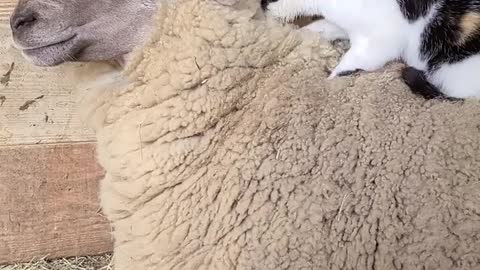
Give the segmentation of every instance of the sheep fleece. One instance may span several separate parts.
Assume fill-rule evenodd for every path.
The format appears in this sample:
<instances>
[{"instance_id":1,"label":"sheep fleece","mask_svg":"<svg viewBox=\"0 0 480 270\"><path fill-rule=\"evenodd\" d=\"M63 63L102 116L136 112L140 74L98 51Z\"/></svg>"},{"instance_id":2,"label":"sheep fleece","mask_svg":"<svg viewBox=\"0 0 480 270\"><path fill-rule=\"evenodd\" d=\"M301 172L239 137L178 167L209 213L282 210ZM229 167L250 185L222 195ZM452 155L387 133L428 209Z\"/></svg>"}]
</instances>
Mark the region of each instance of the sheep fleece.
<instances>
[{"instance_id":1,"label":"sheep fleece","mask_svg":"<svg viewBox=\"0 0 480 270\"><path fill-rule=\"evenodd\" d=\"M480 269L480 103L476 101L456 102L426 101L411 94L399 79L399 67L392 65L381 71L331 80L326 79L328 72L338 61L341 49L310 33L257 17L254 11L203 0L179 1L175 4L166 4L159 9L155 30L150 39L136 50L122 74L127 80L119 81L102 91L93 91L87 115L98 137L98 159L107 172L101 188L101 201L104 212L112 224L115 242L114 263L117 270L170 269L202 270L255 269Z\"/></svg>"}]
</instances>

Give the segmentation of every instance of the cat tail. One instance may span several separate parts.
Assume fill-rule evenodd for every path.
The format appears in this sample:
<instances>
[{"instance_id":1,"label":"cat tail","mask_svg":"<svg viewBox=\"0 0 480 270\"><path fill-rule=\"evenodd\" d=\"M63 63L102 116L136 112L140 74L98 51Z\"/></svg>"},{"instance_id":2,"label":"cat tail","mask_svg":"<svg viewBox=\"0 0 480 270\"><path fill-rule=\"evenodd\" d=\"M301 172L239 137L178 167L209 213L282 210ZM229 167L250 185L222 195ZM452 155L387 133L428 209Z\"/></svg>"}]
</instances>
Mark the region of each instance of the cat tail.
<instances>
[{"instance_id":1,"label":"cat tail","mask_svg":"<svg viewBox=\"0 0 480 270\"><path fill-rule=\"evenodd\" d=\"M462 100L457 98L449 97L444 94L435 86L428 81L425 72L412 67L406 67L402 69L401 76L404 82L410 89L414 94L424 97L426 99L441 99L453 101L457 101Z\"/></svg>"}]
</instances>

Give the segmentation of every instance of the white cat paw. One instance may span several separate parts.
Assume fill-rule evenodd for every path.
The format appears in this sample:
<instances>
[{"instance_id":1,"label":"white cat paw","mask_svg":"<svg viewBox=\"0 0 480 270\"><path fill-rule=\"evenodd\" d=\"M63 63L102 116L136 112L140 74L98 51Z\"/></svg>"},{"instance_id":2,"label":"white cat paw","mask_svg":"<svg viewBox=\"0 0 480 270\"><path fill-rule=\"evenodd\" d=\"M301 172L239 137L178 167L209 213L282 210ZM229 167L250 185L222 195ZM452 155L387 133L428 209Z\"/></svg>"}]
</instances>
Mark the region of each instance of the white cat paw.
<instances>
[{"instance_id":1,"label":"white cat paw","mask_svg":"<svg viewBox=\"0 0 480 270\"><path fill-rule=\"evenodd\" d=\"M390 46L389 42L381 39L367 39L365 38L351 42L351 47L342 58L339 63L331 73L329 79L336 77L347 76L362 71L372 72L381 68L388 62L397 58L397 48Z\"/></svg>"}]
</instances>

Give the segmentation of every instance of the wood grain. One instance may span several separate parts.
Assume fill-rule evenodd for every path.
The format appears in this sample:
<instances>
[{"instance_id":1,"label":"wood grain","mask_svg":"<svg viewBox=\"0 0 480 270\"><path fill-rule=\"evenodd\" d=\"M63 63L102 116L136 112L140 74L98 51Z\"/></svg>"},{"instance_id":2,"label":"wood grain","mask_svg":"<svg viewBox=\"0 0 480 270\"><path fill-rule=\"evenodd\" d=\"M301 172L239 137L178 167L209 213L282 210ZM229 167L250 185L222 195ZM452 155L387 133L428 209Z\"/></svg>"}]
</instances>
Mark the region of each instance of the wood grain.
<instances>
[{"instance_id":1,"label":"wood grain","mask_svg":"<svg viewBox=\"0 0 480 270\"><path fill-rule=\"evenodd\" d=\"M65 67L49 68L38 68L27 62L18 50L14 48L8 22L8 18L15 5L15 1L0 0L0 77L1 81L0 88L0 146L5 145L31 144L65 142L78 142L94 140L93 132L85 127L77 115L78 109L75 105L86 93L75 90L75 85L65 79ZM2 79L9 70L13 62L14 67L8 79Z\"/></svg>"},{"instance_id":2,"label":"wood grain","mask_svg":"<svg viewBox=\"0 0 480 270\"><path fill-rule=\"evenodd\" d=\"M0 24L5 24L9 22L9 19L10 15L14 8L17 2L17 0L0 0Z\"/></svg>"},{"instance_id":3,"label":"wood grain","mask_svg":"<svg viewBox=\"0 0 480 270\"><path fill-rule=\"evenodd\" d=\"M103 170L95 163L94 154L95 145L91 143L53 145L2 147L0 153L0 264L22 261L27 261L44 257L53 258L73 256L101 254L111 251L111 245L110 227L107 221L100 213L98 196L99 182L103 176Z\"/></svg>"}]
</instances>

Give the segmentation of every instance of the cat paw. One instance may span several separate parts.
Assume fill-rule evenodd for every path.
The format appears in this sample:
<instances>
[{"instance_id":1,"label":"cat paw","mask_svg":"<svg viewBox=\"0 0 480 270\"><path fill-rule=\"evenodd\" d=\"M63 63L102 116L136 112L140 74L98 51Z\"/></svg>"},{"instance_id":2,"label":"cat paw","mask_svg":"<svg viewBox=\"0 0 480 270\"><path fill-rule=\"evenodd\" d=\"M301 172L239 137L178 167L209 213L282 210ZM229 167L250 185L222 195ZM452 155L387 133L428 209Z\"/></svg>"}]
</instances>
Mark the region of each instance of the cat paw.
<instances>
[{"instance_id":1,"label":"cat paw","mask_svg":"<svg viewBox=\"0 0 480 270\"><path fill-rule=\"evenodd\" d=\"M359 43L352 43L351 47L343 56L339 63L332 72L329 77L330 78L346 76L362 71L371 72L379 69L385 65L388 62L395 59L396 55L396 50L389 47L387 43L380 40L370 40L366 39Z\"/></svg>"}]
</instances>

